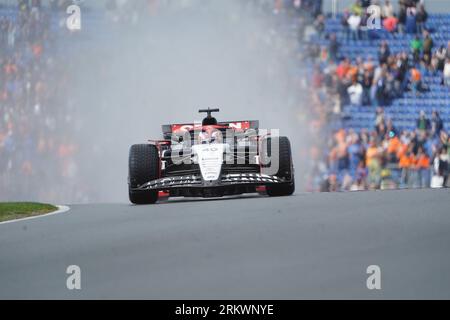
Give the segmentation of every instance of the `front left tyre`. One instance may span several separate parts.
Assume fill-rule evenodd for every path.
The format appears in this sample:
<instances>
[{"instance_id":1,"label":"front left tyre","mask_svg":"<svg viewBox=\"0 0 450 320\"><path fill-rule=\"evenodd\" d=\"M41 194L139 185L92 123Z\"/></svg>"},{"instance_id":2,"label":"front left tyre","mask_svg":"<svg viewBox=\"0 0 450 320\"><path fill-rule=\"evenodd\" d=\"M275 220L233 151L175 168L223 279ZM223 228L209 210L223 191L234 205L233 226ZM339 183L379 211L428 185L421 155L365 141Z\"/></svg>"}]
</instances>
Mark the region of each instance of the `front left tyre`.
<instances>
[{"instance_id":1,"label":"front left tyre","mask_svg":"<svg viewBox=\"0 0 450 320\"><path fill-rule=\"evenodd\" d=\"M154 204L158 199L158 191L150 190L138 191L134 191L131 189L136 188L145 183L159 178L159 170L160 162L158 150L155 145L147 144L139 144L131 146L129 153L129 200L134 204L142 205L143 204Z\"/></svg>"}]
</instances>

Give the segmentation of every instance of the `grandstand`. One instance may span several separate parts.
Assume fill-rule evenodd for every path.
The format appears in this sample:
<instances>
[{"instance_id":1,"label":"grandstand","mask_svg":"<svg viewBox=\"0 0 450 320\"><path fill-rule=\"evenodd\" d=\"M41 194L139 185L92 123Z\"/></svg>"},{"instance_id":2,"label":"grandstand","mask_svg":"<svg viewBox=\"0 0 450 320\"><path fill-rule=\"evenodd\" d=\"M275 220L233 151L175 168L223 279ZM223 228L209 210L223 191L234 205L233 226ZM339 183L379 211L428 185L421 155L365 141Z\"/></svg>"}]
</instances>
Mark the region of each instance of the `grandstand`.
<instances>
[{"instance_id":1,"label":"grandstand","mask_svg":"<svg viewBox=\"0 0 450 320\"><path fill-rule=\"evenodd\" d=\"M323 14L315 14L313 19L300 13L301 50L307 53L302 65L305 77L310 77L312 116L319 124L319 133L310 139L315 142L310 190L334 191L396 188L401 187L429 187L446 186L448 174L449 142L447 133L450 128L450 89L448 85L448 71L450 64L450 14L441 12L448 12L448 5L438 1L418 1L412 0L390 1L367 1L353 0L337 2L340 10ZM367 28L369 13L365 10L372 3L380 6L382 16L380 28ZM433 8L435 12L427 12L427 3Z\"/></svg>"},{"instance_id":2,"label":"grandstand","mask_svg":"<svg viewBox=\"0 0 450 320\"><path fill-rule=\"evenodd\" d=\"M385 109L385 114L395 122L397 128L401 130L415 130L416 122L420 110L425 110L430 116L433 109L439 111L446 128L450 130L450 88L442 85L442 72L438 71L434 74L425 74L422 81L430 89L417 96L411 91L404 92L403 97L396 99ZM330 34L334 32L341 43L340 55L350 58L354 62L359 57L366 57L370 56L376 59L378 55L378 49L381 42L387 39L392 53L410 52L410 43L416 34L407 34L391 33L383 29L372 31L372 40L354 40L345 38L345 30L341 23L342 13L335 18L327 19L325 32ZM352 128L359 131L365 128L372 128L375 118L374 110L365 106L357 106L345 105L343 111L346 119L343 123L343 128ZM431 33L435 49L442 46L446 47L450 37L450 14L435 14L429 16L426 27ZM327 46L329 41L315 36L310 41L322 46Z\"/></svg>"}]
</instances>

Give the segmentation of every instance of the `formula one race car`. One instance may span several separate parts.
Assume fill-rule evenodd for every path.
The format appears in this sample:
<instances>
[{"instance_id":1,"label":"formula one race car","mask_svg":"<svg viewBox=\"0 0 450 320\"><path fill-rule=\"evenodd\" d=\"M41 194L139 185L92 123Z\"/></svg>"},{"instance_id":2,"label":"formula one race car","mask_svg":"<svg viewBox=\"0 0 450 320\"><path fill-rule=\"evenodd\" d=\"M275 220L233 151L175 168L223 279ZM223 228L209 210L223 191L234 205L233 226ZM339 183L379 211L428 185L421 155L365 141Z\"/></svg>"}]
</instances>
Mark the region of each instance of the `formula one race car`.
<instances>
[{"instance_id":1,"label":"formula one race car","mask_svg":"<svg viewBox=\"0 0 450 320\"><path fill-rule=\"evenodd\" d=\"M265 130L259 129L259 121L241 121L219 122L210 114L220 109L207 109L198 111L208 113L201 123L163 125L163 140L150 140L148 144L139 144L131 146L129 154L129 200L135 204L154 204L162 194L171 197L218 197L248 193L265 192L270 196L291 196L295 190L294 172L290 142L287 137L275 136Z\"/></svg>"}]
</instances>

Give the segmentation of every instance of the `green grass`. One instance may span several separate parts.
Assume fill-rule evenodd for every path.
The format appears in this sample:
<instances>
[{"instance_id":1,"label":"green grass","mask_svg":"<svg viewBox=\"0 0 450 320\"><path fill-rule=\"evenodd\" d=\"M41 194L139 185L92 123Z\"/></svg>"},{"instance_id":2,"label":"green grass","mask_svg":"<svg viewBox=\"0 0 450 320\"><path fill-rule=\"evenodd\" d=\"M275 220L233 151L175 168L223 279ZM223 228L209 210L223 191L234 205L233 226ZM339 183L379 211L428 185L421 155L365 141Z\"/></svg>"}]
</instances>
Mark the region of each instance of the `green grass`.
<instances>
[{"instance_id":1,"label":"green grass","mask_svg":"<svg viewBox=\"0 0 450 320\"><path fill-rule=\"evenodd\" d=\"M58 208L50 204L30 203L22 202L24 203L0 203L0 222L19 219L29 217L41 215L49 213L58 210Z\"/></svg>"}]
</instances>

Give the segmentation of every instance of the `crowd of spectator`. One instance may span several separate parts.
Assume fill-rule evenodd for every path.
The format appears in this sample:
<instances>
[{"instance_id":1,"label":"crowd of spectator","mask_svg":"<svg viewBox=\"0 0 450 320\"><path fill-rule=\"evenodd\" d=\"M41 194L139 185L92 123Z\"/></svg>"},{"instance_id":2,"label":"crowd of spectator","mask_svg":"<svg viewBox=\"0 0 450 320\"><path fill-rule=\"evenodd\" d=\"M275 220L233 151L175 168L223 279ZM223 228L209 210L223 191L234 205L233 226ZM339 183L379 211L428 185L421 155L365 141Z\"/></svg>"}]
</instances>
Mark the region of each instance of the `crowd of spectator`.
<instances>
[{"instance_id":1,"label":"crowd of spectator","mask_svg":"<svg viewBox=\"0 0 450 320\"><path fill-rule=\"evenodd\" d=\"M329 39L328 47L321 46L313 43L307 48L310 61L317 64L313 78L315 88L326 88L326 94L331 96L338 95L341 104L366 105L376 106L387 105L394 99L401 97L405 91L411 91L418 95L430 89L423 80L423 76L442 74L442 84L446 85L450 84L450 40L447 45L436 48L429 31L421 27L423 31L412 39L410 45L410 51L395 52L391 51L388 40L380 42L377 57L359 57L354 61L345 55L341 55L339 50L343 44L339 42L336 34L326 35ZM316 26L324 23L324 16L320 15L314 20L315 31L319 34L323 33L324 28ZM352 8L354 13L366 11Z\"/></svg>"},{"instance_id":2,"label":"crowd of spectator","mask_svg":"<svg viewBox=\"0 0 450 320\"><path fill-rule=\"evenodd\" d=\"M417 131L398 131L392 121L386 118L382 108L378 108L373 131L369 128L358 133L351 129L340 129L328 139L325 163L324 165L318 154L316 160L318 165L314 169L314 173L321 191L339 191L402 188L426 188L432 185L446 184L448 175L449 135L442 129L443 125L438 113L434 112L431 120L426 118L425 113L421 112L417 121ZM325 175L327 179L321 179Z\"/></svg>"},{"instance_id":3,"label":"crowd of spectator","mask_svg":"<svg viewBox=\"0 0 450 320\"><path fill-rule=\"evenodd\" d=\"M0 199L44 199L57 201L65 194L76 194L75 186L77 166L74 158L78 147L72 140L70 135L72 108L66 96L68 85L64 68L64 61L54 54L56 33L52 28L51 12L43 9L39 0L19 0L16 8L0 8L0 188ZM67 190L57 190L59 183L67 185Z\"/></svg>"},{"instance_id":4,"label":"crowd of spectator","mask_svg":"<svg viewBox=\"0 0 450 320\"><path fill-rule=\"evenodd\" d=\"M378 57L369 56L365 58L359 57L354 61L347 57L337 54L339 45L335 35L331 34L329 49L312 53L321 53L319 63L326 66L322 68L317 67L314 76L314 85L320 88L324 85L330 95L338 94L342 104L364 105L369 106L389 105L392 100L403 96L406 91L410 91L417 95L422 92L429 91L429 87L423 80L423 76L432 76L443 74L442 84L448 85L450 68L450 41L447 47L442 46L435 51L433 47L433 41L428 31L423 31L423 38L415 37L411 42L411 51L392 52L387 41L382 41L378 51ZM315 61L317 55L312 56Z\"/></svg>"},{"instance_id":5,"label":"crowd of spectator","mask_svg":"<svg viewBox=\"0 0 450 320\"><path fill-rule=\"evenodd\" d=\"M382 4L382 0L358 0L349 8L345 9L341 19L341 23L343 27L346 39L360 40L370 38L370 24L368 27L368 22L376 23L376 21L370 20L371 15L378 12L367 10L370 5L377 5L379 9L379 14L382 21L378 27L382 27L389 32L394 33L422 33L425 29L426 22L428 18L428 14L422 1L418 0L399 0L399 7L398 12L395 12L394 7L391 0L385 0Z\"/></svg>"},{"instance_id":6,"label":"crowd of spectator","mask_svg":"<svg viewBox=\"0 0 450 320\"><path fill-rule=\"evenodd\" d=\"M359 57L352 59L341 52L342 46L379 37L376 30L372 34L367 26L368 17L367 8L372 4L381 5L380 1L365 1L357 0L351 7L345 10L341 18L343 34L326 34L324 30L327 20L321 13L312 19L308 17L300 20L304 25L300 27L302 40L306 38L306 62L314 65L310 81L311 115L316 121L312 121L311 126L318 144L311 149L312 174L309 189L314 190L331 191L407 187L425 187L446 185L448 175L449 139L438 112L435 109L431 120L426 118L425 112L421 111L415 131L397 131L392 120L384 116L383 106L389 106L393 100L401 97L409 90L415 97L430 89L423 76L434 76L442 74L442 85L448 85L450 68L450 44L436 48L426 24L428 14L423 4L418 1L400 1L399 9L396 13L392 3L388 0L381 6L381 27L403 39L402 33L411 33L410 51L392 52L389 39L380 41L377 57ZM376 113L376 121L373 127L357 132L353 130L342 129L326 133L330 122L337 118L341 119L344 105L373 108ZM328 40L328 46L321 46L307 40L314 37Z\"/></svg>"}]
</instances>

